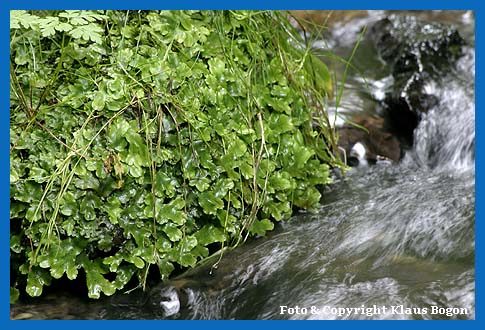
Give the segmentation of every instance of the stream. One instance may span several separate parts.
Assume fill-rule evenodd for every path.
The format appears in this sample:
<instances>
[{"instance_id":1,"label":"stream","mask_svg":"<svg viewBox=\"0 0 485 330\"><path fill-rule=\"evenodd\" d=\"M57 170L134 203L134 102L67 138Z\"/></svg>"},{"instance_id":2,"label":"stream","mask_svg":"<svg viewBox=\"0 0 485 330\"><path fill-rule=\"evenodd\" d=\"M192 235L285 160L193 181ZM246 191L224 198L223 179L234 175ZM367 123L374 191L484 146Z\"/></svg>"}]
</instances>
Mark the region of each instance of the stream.
<instances>
[{"instance_id":1,"label":"stream","mask_svg":"<svg viewBox=\"0 0 485 330\"><path fill-rule=\"evenodd\" d=\"M135 319L475 319L475 81L474 22L469 11L460 15L444 15L437 17L423 13L413 13L422 18L454 23L469 44L455 66L437 80L430 81L425 87L427 93L436 96L439 102L423 115L414 133L414 145L398 164L382 164L352 168L345 177L336 174L332 185L322 193L322 208L315 214L300 212L288 221L281 222L268 237L251 240L231 251L225 251L215 267L218 256L163 285L152 288L148 295L136 292L126 295L121 294L89 303L79 298L58 296L48 297L38 303L20 303L13 305L11 313L20 318ZM361 72L350 71L345 84L345 91L337 112L348 115L363 112L372 113L378 111L378 103L389 84L389 70L376 54L371 42L364 39L352 62ZM377 11L334 27L331 37L325 45L341 56L348 58L361 27L383 17L384 12Z\"/></svg>"}]
</instances>

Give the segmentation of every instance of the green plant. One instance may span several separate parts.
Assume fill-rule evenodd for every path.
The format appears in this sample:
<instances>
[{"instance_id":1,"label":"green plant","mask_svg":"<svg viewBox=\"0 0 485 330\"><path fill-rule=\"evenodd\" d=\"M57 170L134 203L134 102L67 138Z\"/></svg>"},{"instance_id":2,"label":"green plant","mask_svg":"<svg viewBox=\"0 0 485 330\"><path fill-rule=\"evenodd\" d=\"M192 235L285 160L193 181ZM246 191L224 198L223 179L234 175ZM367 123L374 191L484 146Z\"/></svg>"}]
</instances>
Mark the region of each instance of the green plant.
<instances>
[{"instance_id":1,"label":"green plant","mask_svg":"<svg viewBox=\"0 0 485 330\"><path fill-rule=\"evenodd\" d=\"M11 248L12 298L16 299L20 288L32 296L40 296L45 285L63 276L75 280L80 270L85 271L89 297L96 298L122 289L136 275L141 286L145 285L150 265L157 265L162 279L168 278L175 266L190 267L220 248L237 245L249 236L262 235L273 228L273 222L288 218L295 208L314 210L321 199L318 187L330 183L329 166L343 166L333 153L335 138L326 118L325 100L332 95L332 83L326 66L313 55L282 12L250 11L164 11L158 12L82 11L39 12L11 11L11 211ZM321 125L313 125L318 116Z\"/></svg>"}]
</instances>

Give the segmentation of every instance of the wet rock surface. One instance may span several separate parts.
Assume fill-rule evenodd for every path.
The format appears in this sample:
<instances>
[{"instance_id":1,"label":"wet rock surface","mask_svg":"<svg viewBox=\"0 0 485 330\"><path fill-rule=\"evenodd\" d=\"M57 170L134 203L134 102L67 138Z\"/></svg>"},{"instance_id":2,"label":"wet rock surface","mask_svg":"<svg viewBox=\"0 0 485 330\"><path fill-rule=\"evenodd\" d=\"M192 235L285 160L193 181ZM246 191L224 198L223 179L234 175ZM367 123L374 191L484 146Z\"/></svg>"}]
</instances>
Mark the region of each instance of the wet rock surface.
<instances>
[{"instance_id":1,"label":"wet rock surface","mask_svg":"<svg viewBox=\"0 0 485 330\"><path fill-rule=\"evenodd\" d=\"M345 155L347 162L350 166L358 166L360 162L357 156L353 154L353 149L359 142L365 149L365 154L362 156L368 164L374 164L380 159L385 158L397 163L402 157L402 151L400 143L396 137L386 130L384 126L384 119L379 117L357 117L352 120L361 127L346 125L339 129L339 146L345 151Z\"/></svg>"},{"instance_id":2,"label":"wet rock surface","mask_svg":"<svg viewBox=\"0 0 485 330\"><path fill-rule=\"evenodd\" d=\"M435 79L444 75L454 64L462 54L462 47L466 44L457 29L451 25L446 25L441 23L420 21L416 17L392 15L375 23L370 30L369 37L373 39L379 56L390 66L394 82L391 90L387 92L382 105L387 128L398 137L403 145L409 148L413 142L413 132L424 113L439 103L438 97L427 91L428 87Z\"/></svg>"},{"instance_id":3,"label":"wet rock surface","mask_svg":"<svg viewBox=\"0 0 485 330\"><path fill-rule=\"evenodd\" d=\"M439 84L442 79L454 66L463 53L463 47L467 44L456 28L452 25L421 20L413 16L392 15L379 20L372 25L365 37L374 44L377 53L389 69L391 84L378 104L377 116L370 114L366 117L361 116L350 118L357 126L346 124L339 128L339 145L350 166L356 166L360 164L353 150L360 143L365 149L364 155L360 155L369 164L374 164L380 156L396 162L402 158L404 151L412 148L414 143L414 131L425 114L440 104L440 99L431 86Z\"/></svg>"}]
</instances>

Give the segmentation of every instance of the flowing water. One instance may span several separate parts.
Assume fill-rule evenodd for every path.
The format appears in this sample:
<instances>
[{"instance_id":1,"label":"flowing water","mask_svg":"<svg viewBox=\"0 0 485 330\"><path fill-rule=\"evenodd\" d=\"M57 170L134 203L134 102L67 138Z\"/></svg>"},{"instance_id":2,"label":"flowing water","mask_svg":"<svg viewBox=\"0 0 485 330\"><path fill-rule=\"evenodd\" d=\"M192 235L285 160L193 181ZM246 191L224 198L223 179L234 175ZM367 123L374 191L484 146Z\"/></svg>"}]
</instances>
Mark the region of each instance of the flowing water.
<instances>
[{"instance_id":1,"label":"flowing water","mask_svg":"<svg viewBox=\"0 0 485 330\"><path fill-rule=\"evenodd\" d=\"M475 319L475 165L474 48L467 46L464 57L439 80L430 82L426 87L428 93L438 96L440 102L425 115L415 132L415 145L398 165L382 165L355 168L344 178L335 176L336 182L323 193L323 205L317 214L300 213L278 226L269 237L253 240L234 250L225 252L216 268L212 267L217 258L175 279L171 283L154 288L148 295L139 294L121 295L90 304L72 300L61 307L58 299L50 305L72 310L59 317L118 319L194 319ZM347 88L339 112L375 111L375 102L390 83L387 70L364 41L361 55L354 60L365 70L347 79ZM354 27L376 19L380 12L346 26L336 27L333 44L346 55L353 40L343 31L353 25L356 37L358 30ZM37 318L46 318L49 302L39 305L17 306ZM367 88L362 87L362 75L366 76ZM465 29L464 33L473 42L471 33ZM345 34L349 40L336 38Z\"/></svg>"}]
</instances>

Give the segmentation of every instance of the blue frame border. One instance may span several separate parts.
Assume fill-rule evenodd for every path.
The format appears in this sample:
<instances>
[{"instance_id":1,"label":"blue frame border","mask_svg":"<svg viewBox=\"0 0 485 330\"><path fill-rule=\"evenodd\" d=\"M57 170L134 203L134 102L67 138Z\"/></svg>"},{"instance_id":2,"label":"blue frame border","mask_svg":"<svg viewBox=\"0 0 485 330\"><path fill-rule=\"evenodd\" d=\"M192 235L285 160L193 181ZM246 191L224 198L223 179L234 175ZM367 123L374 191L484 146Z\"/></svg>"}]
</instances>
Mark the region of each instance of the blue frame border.
<instances>
[{"instance_id":1,"label":"blue frame border","mask_svg":"<svg viewBox=\"0 0 485 330\"><path fill-rule=\"evenodd\" d=\"M63 0L19 0L15 1L2 1L0 5L0 42L4 49L9 49L9 10L14 9L122 9L246 9L327 9L355 10L359 9L428 10L438 9L445 10L459 10L470 9L475 11L476 45L476 70L475 105L476 109L482 109L484 104L483 83L479 80L483 75L482 57L484 46L485 13L483 7L483 0L412 0L400 1L368 0L341 0L332 2L321 0L275 0L271 1L251 0L236 2L217 0L180 0L176 1L144 0L135 2L108 0L88 0L82 1ZM1 257L6 265L0 275L3 284L0 291L0 321L5 327L19 329L36 327L54 329L69 326L83 326L82 321L72 321L68 325L62 321L10 321L9 286L9 220L9 148L9 79L9 68L8 61L9 53L5 50L1 54L0 66L2 79L0 81L1 100L4 105L0 115L0 219L4 219L1 223ZM289 328L294 326L317 329L328 326L356 328L367 327L387 329L391 327L404 328L414 327L423 328L433 327L454 329L458 327L482 328L483 315L482 282L483 275L481 258L483 257L482 236L484 224L476 220L476 315L476 320L457 324L462 321L431 321L425 324L421 320L414 323L402 323L402 321L351 321L336 323L327 323L332 321L295 321L304 323L293 324L289 321L272 321L268 323L261 321L194 321L163 321L163 324L156 321L131 321L141 322L150 327L205 327L212 328L243 327L261 327ZM483 196L483 189L480 183L485 183L484 175L480 171L485 168L485 156L482 151L485 133L476 129L484 123L485 113L479 110L476 114L475 128L476 136L476 219L481 219L485 211ZM135 324L125 321L107 321L103 324L98 321L84 321L95 327L130 327Z\"/></svg>"}]
</instances>

